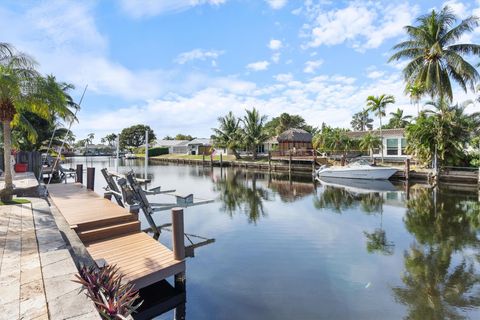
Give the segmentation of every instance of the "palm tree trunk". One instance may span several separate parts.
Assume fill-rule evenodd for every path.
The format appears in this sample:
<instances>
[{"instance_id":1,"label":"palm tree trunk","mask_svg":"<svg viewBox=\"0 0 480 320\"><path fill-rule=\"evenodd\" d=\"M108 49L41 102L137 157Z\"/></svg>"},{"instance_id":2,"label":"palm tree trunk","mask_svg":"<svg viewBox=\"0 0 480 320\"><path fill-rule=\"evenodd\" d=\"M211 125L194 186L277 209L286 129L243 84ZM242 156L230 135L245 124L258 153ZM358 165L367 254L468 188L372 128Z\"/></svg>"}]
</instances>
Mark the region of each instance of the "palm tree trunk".
<instances>
[{"instance_id":1,"label":"palm tree trunk","mask_svg":"<svg viewBox=\"0 0 480 320\"><path fill-rule=\"evenodd\" d=\"M381 147L381 159L383 165L384 162L384 158L383 154L384 152L383 141L382 124L382 118L380 113L379 117L380 123L380 131Z\"/></svg>"},{"instance_id":2,"label":"palm tree trunk","mask_svg":"<svg viewBox=\"0 0 480 320\"><path fill-rule=\"evenodd\" d=\"M231 148L231 150L234 155L236 159L237 160L241 159L241 158L238 152L235 148Z\"/></svg>"},{"instance_id":3,"label":"palm tree trunk","mask_svg":"<svg viewBox=\"0 0 480 320\"><path fill-rule=\"evenodd\" d=\"M257 150L255 145L252 149L252 159L255 160L256 160L257 156Z\"/></svg>"},{"instance_id":4,"label":"palm tree trunk","mask_svg":"<svg viewBox=\"0 0 480 320\"><path fill-rule=\"evenodd\" d=\"M6 120L2 122L3 126L4 148L4 165L5 183L5 187L0 193L0 197L2 201L8 201L12 200L13 194L13 183L11 167L11 134L10 121Z\"/></svg>"}]
</instances>

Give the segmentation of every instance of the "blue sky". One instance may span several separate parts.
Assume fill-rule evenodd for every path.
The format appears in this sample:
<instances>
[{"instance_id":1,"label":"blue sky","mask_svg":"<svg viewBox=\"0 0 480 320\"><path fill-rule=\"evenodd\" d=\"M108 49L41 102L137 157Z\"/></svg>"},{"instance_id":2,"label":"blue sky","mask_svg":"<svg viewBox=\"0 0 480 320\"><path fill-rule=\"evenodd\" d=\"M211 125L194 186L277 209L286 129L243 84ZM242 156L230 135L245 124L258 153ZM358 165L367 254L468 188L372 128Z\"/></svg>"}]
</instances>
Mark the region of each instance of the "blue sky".
<instances>
[{"instance_id":1,"label":"blue sky","mask_svg":"<svg viewBox=\"0 0 480 320\"><path fill-rule=\"evenodd\" d=\"M94 131L97 139L111 132L118 132L126 126L141 123L150 125L160 138L181 132L201 137L209 137L218 117L230 111L241 117L245 108L255 107L271 118L285 112L302 115L311 125L319 126L323 122L336 126L348 127L352 114L361 110L368 95L386 93L395 95L398 102L387 111L400 107L410 114L415 113L403 91L404 87L401 74L402 63L387 63L392 46L404 38L403 26L413 23L418 15L447 3L461 17L480 14L480 3L476 1L314 1L272 0L179 0L59 1L6 1L0 3L0 39L35 57L42 72L56 75L58 79L72 83L77 87L73 95L78 100L85 85L89 86L77 123L72 128L79 139ZM455 100L462 101L475 96L471 93L466 94L456 88ZM480 35L479 29L462 40L478 42ZM480 110L479 105L472 105L470 111Z\"/></svg>"}]
</instances>

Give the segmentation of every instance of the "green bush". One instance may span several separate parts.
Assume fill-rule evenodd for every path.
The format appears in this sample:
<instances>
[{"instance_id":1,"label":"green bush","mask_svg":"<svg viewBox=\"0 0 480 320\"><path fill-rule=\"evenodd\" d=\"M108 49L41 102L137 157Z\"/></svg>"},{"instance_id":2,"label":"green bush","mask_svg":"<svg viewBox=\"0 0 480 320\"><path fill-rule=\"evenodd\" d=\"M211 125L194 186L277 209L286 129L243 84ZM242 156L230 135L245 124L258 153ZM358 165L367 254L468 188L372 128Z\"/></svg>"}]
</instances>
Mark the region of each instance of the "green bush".
<instances>
[{"instance_id":1,"label":"green bush","mask_svg":"<svg viewBox=\"0 0 480 320\"><path fill-rule=\"evenodd\" d=\"M149 148L149 157L162 155L167 154L169 154L169 149L166 147L151 147L153 148ZM143 146L141 147L135 148L134 151L135 154L145 154L145 147Z\"/></svg>"},{"instance_id":2,"label":"green bush","mask_svg":"<svg viewBox=\"0 0 480 320\"><path fill-rule=\"evenodd\" d=\"M155 147L150 149L149 150L148 154L150 157L157 156L167 154L169 153L169 149L166 147Z\"/></svg>"}]
</instances>

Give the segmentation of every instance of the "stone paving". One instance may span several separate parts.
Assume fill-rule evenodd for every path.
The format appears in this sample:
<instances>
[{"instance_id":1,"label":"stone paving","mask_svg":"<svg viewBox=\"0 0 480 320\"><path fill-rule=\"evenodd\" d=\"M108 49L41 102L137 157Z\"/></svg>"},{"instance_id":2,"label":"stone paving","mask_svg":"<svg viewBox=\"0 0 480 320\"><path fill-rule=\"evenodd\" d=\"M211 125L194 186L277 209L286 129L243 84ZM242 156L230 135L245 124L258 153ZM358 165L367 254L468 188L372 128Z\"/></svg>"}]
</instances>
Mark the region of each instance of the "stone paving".
<instances>
[{"instance_id":1,"label":"stone paving","mask_svg":"<svg viewBox=\"0 0 480 320\"><path fill-rule=\"evenodd\" d=\"M88 299L82 290L81 285L72 281L77 270L66 243L57 227L55 220L46 201L38 198L29 198L32 204L12 205L0 206L0 318L5 319L100 319L92 301Z\"/></svg>"}]
</instances>

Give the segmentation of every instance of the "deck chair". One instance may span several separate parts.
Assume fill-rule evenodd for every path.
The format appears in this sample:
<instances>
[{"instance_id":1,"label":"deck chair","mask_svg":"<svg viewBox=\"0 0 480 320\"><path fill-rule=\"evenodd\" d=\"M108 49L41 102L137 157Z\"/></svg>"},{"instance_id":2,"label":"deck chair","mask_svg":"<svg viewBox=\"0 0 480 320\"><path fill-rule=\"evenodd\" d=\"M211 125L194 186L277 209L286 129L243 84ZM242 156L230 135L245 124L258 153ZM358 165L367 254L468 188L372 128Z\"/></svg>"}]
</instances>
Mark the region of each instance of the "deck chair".
<instances>
[{"instance_id":1,"label":"deck chair","mask_svg":"<svg viewBox=\"0 0 480 320\"><path fill-rule=\"evenodd\" d=\"M65 168L60 164L59 163L58 170L59 168L60 179L65 181L63 182L66 183L67 183L67 179L70 178L74 178L76 182L77 173L76 175L76 170L72 168Z\"/></svg>"}]
</instances>

